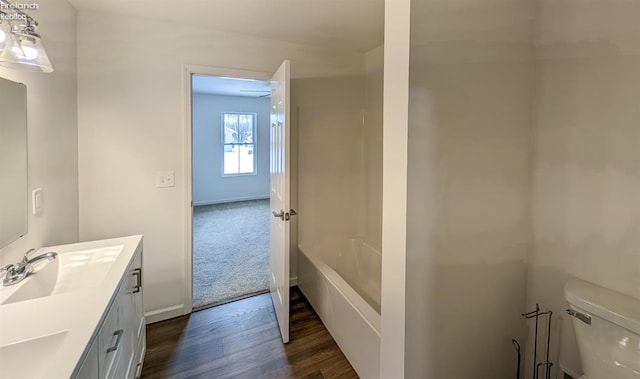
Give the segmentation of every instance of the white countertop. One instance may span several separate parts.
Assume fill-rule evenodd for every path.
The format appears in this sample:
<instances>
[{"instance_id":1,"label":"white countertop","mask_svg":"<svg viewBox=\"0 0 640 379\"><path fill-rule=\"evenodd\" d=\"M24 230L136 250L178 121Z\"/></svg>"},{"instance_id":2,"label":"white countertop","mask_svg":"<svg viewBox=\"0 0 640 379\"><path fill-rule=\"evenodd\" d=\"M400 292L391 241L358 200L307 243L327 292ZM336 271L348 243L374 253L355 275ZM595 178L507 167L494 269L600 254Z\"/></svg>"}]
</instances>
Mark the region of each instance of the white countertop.
<instances>
[{"instance_id":1,"label":"white countertop","mask_svg":"<svg viewBox=\"0 0 640 379\"><path fill-rule=\"evenodd\" d=\"M49 378L70 378L82 357L88 344L94 336L108 306L129 264L136 252L142 249L142 235L40 248L32 257L51 251L61 254L78 251L108 248L121 250L98 285L75 289L30 300L0 305L0 379L4 379L2 372L3 362L2 347L46 336L54 336L45 340L51 340L51 349L45 349L46 358L32 353L19 358L29 374L26 378L32 379L34 374ZM5 299L21 285L32 278L28 278L14 286L4 287L0 285L0 300ZM12 366L16 363L12 357Z\"/></svg>"}]
</instances>

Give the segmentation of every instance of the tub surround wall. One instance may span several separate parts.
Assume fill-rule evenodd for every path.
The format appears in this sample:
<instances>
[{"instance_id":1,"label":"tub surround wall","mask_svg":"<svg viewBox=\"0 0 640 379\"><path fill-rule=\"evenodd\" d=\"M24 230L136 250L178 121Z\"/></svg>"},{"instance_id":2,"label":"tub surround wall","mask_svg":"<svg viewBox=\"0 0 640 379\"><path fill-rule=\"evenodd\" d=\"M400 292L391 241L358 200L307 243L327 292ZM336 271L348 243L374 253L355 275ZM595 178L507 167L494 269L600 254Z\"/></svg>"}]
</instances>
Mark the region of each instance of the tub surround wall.
<instances>
[{"instance_id":1,"label":"tub surround wall","mask_svg":"<svg viewBox=\"0 0 640 379\"><path fill-rule=\"evenodd\" d=\"M43 211L37 215L32 214L30 200L28 210L28 234L0 250L0 266L18 261L29 248L77 242L78 238L78 187L76 61L76 10L64 0L51 0L39 3L39 10L33 14L39 24L39 31L55 71L47 74L23 72L0 68L0 77L26 84L27 88L28 178L28 191L43 188Z\"/></svg>"},{"instance_id":2,"label":"tub surround wall","mask_svg":"<svg viewBox=\"0 0 640 379\"><path fill-rule=\"evenodd\" d=\"M526 309L526 262L531 243L529 202L530 198L529 162L532 89L532 50L530 42L531 9L528 3L509 1L494 3L476 1L460 3L414 0L411 9L410 91L409 106L406 288L405 377L444 378L514 377L516 362L511 339L516 338L524 345L526 333L521 314Z\"/></svg>"},{"instance_id":3,"label":"tub surround wall","mask_svg":"<svg viewBox=\"0 0 640 379\"><path fill-rule=\"evenodd\" d=\"M269 154L270 98L224 96L196 93L193 97L193 197L194 205L202 205L262 198L269 198ZM244 112L257 113L257 123L256 148L253 152L257 154L256 175L223 176L222 171L222 112Z\"/></svg>"},{"instance_id":4,"label":"tub surround wall","mask_svg":"<svg viewBox=\"0 0 640 379\"><path fill-rule=\"evenodd\" d=\"M330 236L359 236L379 247L381 243L382 199L382 71L383 46L367 52L364 57L366 71L365 75L357 75L317 79L297 80L292 83L292 108L297 120L298 146L298 167L299 245L311 246Z\"/></svg>"},{"instance_id":5,"label":"tub surround wall","mask_svg":"<svg viewBox=\"0 0 640 379\"><path fill-rule=\"evenodd\" d=\"M550 307L556 317L553 327L552 360L581 375L582 371L570 318L564 313L566 302L563 296L563 287L568 277L576 277L638 298L640 294L640 170L640 107L640 3L618 0L591 2L573 1L559 2L540 0L535 26L536 80L533 167L533 208L534 246L528 282L528 306L537 301Z\"/></svg>"},{"instance_id":6,"label":"tub surround wall","mask_svg":"<svg viewBox=\"0 0 640 379\"><path fill-rule=\"evenodd\" d=\"M313 246L324 238L332 235L355 236L361 231L360 217L364 194L363 187L364 174L362 161L363 129L362 118L364 75L298 80L292 84L292 114L297 114L298 148L298 245Z\"/></svg>"},{"instance_id":7,"label":"tub surround wall","mask_svg":"<svg viewBox=\"0 0 640 379\"><path fill-rule=\"evenodd\" d=\"M364 137L363 152L364 192L361 224L365 228L360 234L377 246L381 246L382 228L382 200L383 122L383 70L384 46L380 46L365 53L365 66L366 74L364 84L364 116L363 133Z\"/></svg>"},{"instance_id":8,"label":"tub surround wall","mask_svg":"<svg viewBox=\"0 0 640 379\"><path fill-rule=\"evenodd\" d=\"M380 269L380 255L361 256L366 248L348 239L360 236L379 249L381 216L381 105L381 48L367 54L367 74L329 78L296 80L292 84L292 112L296 115L298 178L298 238L300 249L298 257L298 284L359 375L364 378L378 378L380 355L379 314L367 301L379 303ZM365 272L371 273L363 282L361 291L376 300L365 300L346 282ZM329 256L335 254L355 267L329 268L331 260L322 261L325 254ZM376 329L364 317L363 306L376 321ZM348 270L353 275L341 277L342 270ZM354 306L354 302L362 304L361 308Z\"/></svg>"},{"instance_id":9,"label":"tub surround wall","mask_svg":"<svg viewBox=\"0 0 640 379\"><path fill-rule=\"evenodd\" d=\"M185 149L183 117L184 108L182 64L192 64L270 72L275 71L284 59L291 59L292 77L296 79L355 74L362 75L364 71L364 54L348 50L310 46L175 24L120 15L83 11L78 13L78 113L80 220L80 239L95 239L116 235L139 233L145 236L145 250L146 282L145 305L147 312L154 312L160 318L182 313L188 301L184 273L186 255L185 246L188 236L184 235L186 210L190 196L185 193ZM155 171L174 170L176 187L155 188ZM295 249L290 267L295 270Z\"/></svg>"}]
</instances>

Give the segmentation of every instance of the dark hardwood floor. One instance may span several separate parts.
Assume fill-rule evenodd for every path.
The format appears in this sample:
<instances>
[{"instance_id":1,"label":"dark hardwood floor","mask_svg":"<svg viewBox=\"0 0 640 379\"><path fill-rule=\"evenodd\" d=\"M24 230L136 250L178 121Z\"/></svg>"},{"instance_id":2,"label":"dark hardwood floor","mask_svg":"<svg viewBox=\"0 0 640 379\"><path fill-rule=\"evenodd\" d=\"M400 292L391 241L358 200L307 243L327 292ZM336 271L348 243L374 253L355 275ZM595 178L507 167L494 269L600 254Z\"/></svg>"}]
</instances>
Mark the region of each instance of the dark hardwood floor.
<instances>
[{"instance_id":1,"label":"dark hardwood floor","mask_svg":"<svg viewBox=\"0 0 640 379\"><path fill-rule=\"evenodd\" d=\"M147 326L147 347L142 378L302 378L309 379L332 378L359 378L307 301L296 286L291 290L290 344L282 344L269 293L260 295L196 312L189 315L153 324Z\"/></svg>"}]
</instances>

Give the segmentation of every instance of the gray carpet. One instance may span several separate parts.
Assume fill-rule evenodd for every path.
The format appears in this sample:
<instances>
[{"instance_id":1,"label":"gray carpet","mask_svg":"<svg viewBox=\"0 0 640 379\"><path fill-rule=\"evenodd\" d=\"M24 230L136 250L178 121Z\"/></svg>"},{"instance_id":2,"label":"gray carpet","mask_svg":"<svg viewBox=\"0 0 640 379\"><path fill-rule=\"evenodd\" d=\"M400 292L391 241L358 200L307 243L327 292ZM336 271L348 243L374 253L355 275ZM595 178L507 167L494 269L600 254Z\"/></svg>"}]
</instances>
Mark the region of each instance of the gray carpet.
<instances>
[{"instance_id":1,"label":"gray carpet","mask_svg":"<svg viewBox=\"0 0 640 379\"><path fill-rule=\"evenodd\" d=\"M252 294L269 289L269 274L270 214L269 199L194 207L193 224L193 308L199 308Z\"/></svg>"}]
</instances>

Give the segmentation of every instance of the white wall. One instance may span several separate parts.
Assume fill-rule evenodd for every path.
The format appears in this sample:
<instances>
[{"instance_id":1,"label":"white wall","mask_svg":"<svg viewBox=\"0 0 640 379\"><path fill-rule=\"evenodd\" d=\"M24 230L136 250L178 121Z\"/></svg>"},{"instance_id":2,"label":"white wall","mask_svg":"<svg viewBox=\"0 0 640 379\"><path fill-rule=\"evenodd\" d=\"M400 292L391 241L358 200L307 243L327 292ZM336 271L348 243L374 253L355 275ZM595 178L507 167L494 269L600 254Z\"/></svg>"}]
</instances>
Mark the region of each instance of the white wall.
<instances>
[{"instance_id":1,"label":"white wall","mask_svg":"<svg viewBox=\"0 0 640 379\"><path fill-rule=\"evenodd\" d=\"M405 378L509 378L515 376L516 358L511 339L516 337L524 346L525 328L521 313L525 311L526 291L526 262L531 243L529 201L530 112L532 97L532 52L530 40L532 8L527 2L515 1L489 2L483 1L455 2L413 0L411 10L411 37L408 164Z\"/></svg>"},{"instance_id":2,"label":"white wall","mask_svg":"<svg viewBox=\"0 0 640 379\"><path fill-rule=\"evenodd\" d=\"M76 83L76 11L65 0L52 0L40 3L38 11L32 14L39 24L39 31L55 71L47 74L22 72L0 68L0 77L27 84L28 154L28 178L29 200L31 189L42 188L44 201L42 213L35 216L29 210L27 235L0 250L0 265L12 263L20 259L29 248L77 242L78 238L78 189L77 148Z\"/></svg>"},{"instance_id":3,"label":"white wall","mask_svg":"<svg viewBox=\"0 0 640 379\"><path fill-rule=\"evenodd\" d=\"M190 196L184 193L185 142L182 64L186 63L267 72L275 71L284 59L291 59L292 75L294 79L364 73L363 54L344 50L314 47L198 28L122 16L89 12L78 12L78 120L80 191L80 235L83 240L136 233L145 235L145 273L146 283L145 306L148 312L184 306L187 283L184 279L185 249L186 239L184 217ZM174 170L176 175L176 187L157 189L154 185L154 173L158 170Z\"/></svg>"},{"instance_id":4,"label":"white wall","mask_svg":"<svg viewBox=\"0 0 640 379\"><path fill-rule=\"evenodd\" d=\"M530 308L536 301L552 309L557 320L553 324L552 347L552 361L562 364L578 374L582 374L570 317L563 312L566 307L562 289L568 277L576 277L636 297L640 297L640 135L640 69L640 3L616 0L592 2L572 1L559 2L540 0L535 36L536 58L536 94L533 165L533 221L535 241L528 283Z\"/></svg>"},{"instance_id":5,"label":"white wall","mask_svg":"<svg viewBox=\"0 0 640 379\"><path fill-rule=\"evenodd\" d=\"M385 12L383 66L383 130L382 233L381 314L380 378L405 378L406 275L407 197L407 158L409 75L411 4L410 0L385 1Z\"/></svg>"},{"instance_id":6,"label":"white wall","mask_svg":"<svg viewBox=\"0 0 640 379\"><path fill-rule=\"evenodd\" d=\"M229 96L223 96L195 93L192 98L193 142L193 197L194 205L212 204L269 197L269 189L270 175L269 171L270 105L270 98L264 98ZM257 155L256 161L256 175L223 176L222 171L223 162L222 133L221 129L222 119L222 112L257 112L257 133L255 140L257 145L253 152Z\"/></svg>"},{"instance_id":7,"label":"white wall","mask_svg":"<svg viewBox=\"0 0 640 379\"><path fill-rule=\"evenodd\" d=\"M447 378L474 377L487 372L496 377L510 377L515 369L515 354L509 341L513 336L524 342L524 322L518 314L538 304L554 312L551 359L555 365L552 377L561 378L560 364L579 375L581 370L570 319L564 313L563 285L572 275L636 297L640 294L639 204L636 198L640 186L638 146L640 139L637 126L640 85L637 68L640 58L638 4L622 1L600 2L472 2L449 4L432 1L412 0L411 89L409 147L409 191L407 245L406 376ZM532 330L528 332L525 373L531 369Z\"/></svg>"}]
</instances>

